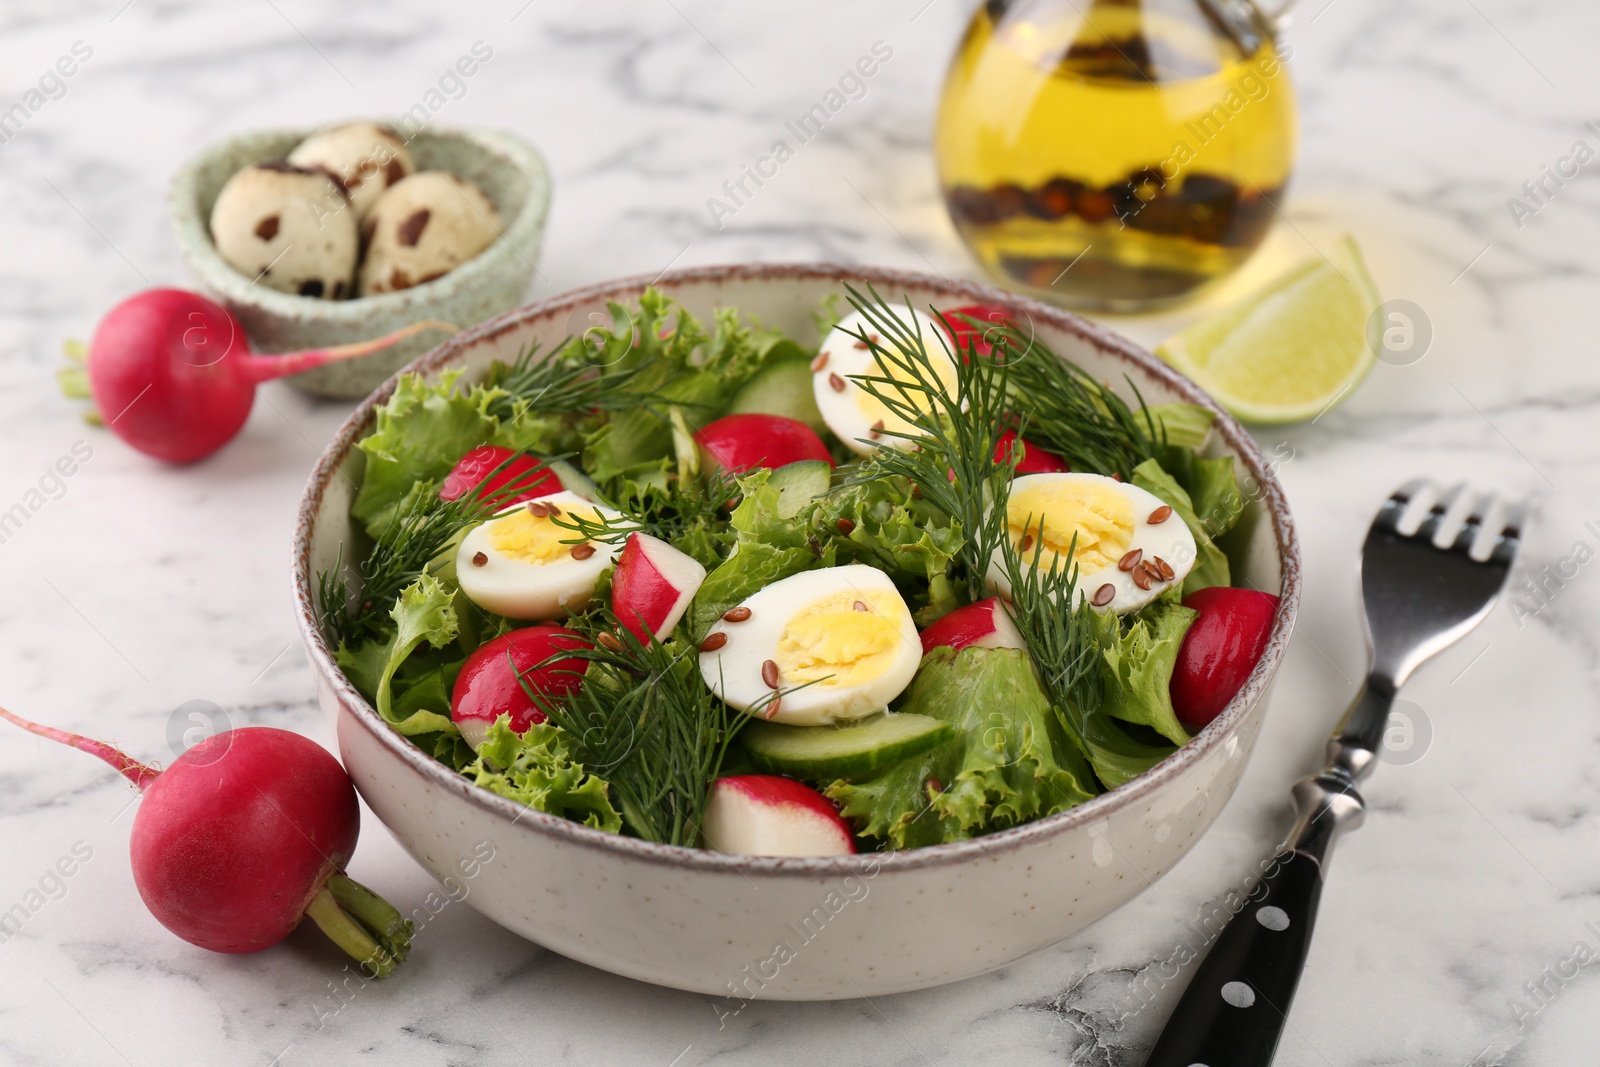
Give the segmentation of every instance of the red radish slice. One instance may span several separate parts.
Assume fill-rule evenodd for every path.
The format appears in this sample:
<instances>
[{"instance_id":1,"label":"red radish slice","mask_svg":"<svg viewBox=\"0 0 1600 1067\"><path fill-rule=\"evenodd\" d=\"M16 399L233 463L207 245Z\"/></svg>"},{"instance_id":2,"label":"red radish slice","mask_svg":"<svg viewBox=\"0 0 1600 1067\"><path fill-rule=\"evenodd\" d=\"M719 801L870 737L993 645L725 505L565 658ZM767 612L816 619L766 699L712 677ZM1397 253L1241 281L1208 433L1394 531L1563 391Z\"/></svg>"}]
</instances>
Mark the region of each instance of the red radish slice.
<instances>
[{"instance_id":1,"label":"red radish slice","mask_svg":"<svg viewBox=\"0 0 1600 1067\"><path fill-rule=\"evenodd\" d=\"M241 728L214 735L187 750L162 772L139 763L108 744L31 722L0 708L0 716L36 734L85 751L108 763L145 794L130 835L134 882L146 906L160 923L183 939L213 952L250 953L278 944L308 916L374 977L390 976L409 950L411 923L392 906L343 874L360 834L356 791L338 761L319 745L297 734L266 727Z\"/></svg>"},{"instance_id":2,"label":"red radish slice","mask_svg":"<svg viewBox=\"0 0 1600 1067\"><path fill-rule=\"evenodd\" d=\"M696 443L711 461L732 473L741 474L760 467L776 468L804 460L822 460L833 466L832 454L815 432L802 422L782 416L750 413L725 416L709 424L694 435Z\"/></svg>"},{"instance_id":3,"label":"red radish slice","mask_svg":"<svg viewBox=\"0 0 1600 1067\"><path fill-rule=\"evenodd\" d=\"M541 461L532 456L499 446L484 445L473 449L461 457L446 478L439 491L440 498L447 501L456 500L476 487L479 496L492 498L503 490L515 490L496 502L500 508L560 492L564 487L558 475L548 468L538 470Z\"/></svg>"},{"instance_id":4,"label":"red radish slice","mask_svg":"<svg viewBox=\"0 0 1600 1067\"><path fill-rule=\"evenodd\" d=\"M1266 648L1279 600L1277 596L1253 590L1217 586L1199 590L1184 598L1184 605L1200 612L1189 629L1180 648L1169 689L1177 718L1188 726L1199 728L1211 722L1235 696Z\"/></svg>"},{"instance_id":5,"label":"red radish slice","mask_svg":"<svg viewBox=\"0 0 1600 1067\"><path fill-rule=\"evenodd\" d=\"M936 647L947 646L957 650L968 647L1024 649L1025 645L1022 636L998 597L991 597L951 611L938 619L920 633L924 656Z\"/></svg>"},{"instance_id":6,"label":"red radish slice","mask_svg":"<svg viewBox=\"0 0 1600 1067\"><path fill-rule=\"evenodd\" d=\"M767 856L815 856L846 855L856 853L852 832L831 803L813 788L788 778L769 775L744 775L718 779L713 785L702 832L709 846L722 853Z\"/></svg>"},{"instance_id":7,"label":"red radish slice","mask_svg":"<svg viewBox=\"0 0 1600 1067\"><path fill-rule=\"evenodd\" d=\"M99 324L89 347L87 369L90 388L96 407L110 429L135 449L170 463L189 463L213 453L236 435L249 415L258 383L373 353L430 328L455 333L456 327L426 319L375 340L336 347L272 355L252 355L243 325L225 308L195 293L174 289L154 289L137 294L114 307Z\"/></svg>"},{"instance_id":8,"label":"red radish slice","mask_svg":"<svg viewBox=\"0 0 1600 1067\"><path fill-rule=\"evenodd\" d=\"M1070 472L1070 467L1062 458L1025 439L1019 439L1013 430L1005 430L998 440L994 456L996 463L1003 463L1009 459L1013 446L1020 444L1021 450L1014 473L1019 476L1027 474Z\"/></svg>"},{"instance_id":9,"label":"red radish slice","mask_svg":"<svg viewBox=\"0 0 1600 1067\"><path fill-rule=\"evenodd\" d=\"M996 327L1009 323L1011 316L1008 310L991 305L968 305L942 313L953 331L958 349L965 348L969 343L980 356L988 356L992 350L992 343L988 339L997 333ZM981 325L968 321L968 318L990 326Z\"/></svg>"},{"instance_id":10,"label":"red radish slice","mask_svg":"<svg viewBox=\"0 0 1600 1067\"><path fill-rule=\"evenodd\" d=\"M557 697L573 691L581 684L580 676L587 668L589 660L573 657L553 661L541 669L535 669L558 654L589 646L580 635L563 627L548 624L514 630L479 647L467 659L457 677L452 693L451 717L474 752L480 748L489 727L502 715L510 716L510 729L517 734L546 721L546 714L537 708L528 690Z\"/></svg>"},{"instance_id":11,"label":"red radish slice","mask_svg":"<svg viewBox=\"0 0 1600 1067\"><path fill-rule=\"evenodd\" d=\"M641 642L647 642L649 633L664 641L681 618L707 574L706 568L693 558L655 537L636 532L629 536L619 560L612 581L612 610L625 627Z\"/></svg>"}]
</instances>

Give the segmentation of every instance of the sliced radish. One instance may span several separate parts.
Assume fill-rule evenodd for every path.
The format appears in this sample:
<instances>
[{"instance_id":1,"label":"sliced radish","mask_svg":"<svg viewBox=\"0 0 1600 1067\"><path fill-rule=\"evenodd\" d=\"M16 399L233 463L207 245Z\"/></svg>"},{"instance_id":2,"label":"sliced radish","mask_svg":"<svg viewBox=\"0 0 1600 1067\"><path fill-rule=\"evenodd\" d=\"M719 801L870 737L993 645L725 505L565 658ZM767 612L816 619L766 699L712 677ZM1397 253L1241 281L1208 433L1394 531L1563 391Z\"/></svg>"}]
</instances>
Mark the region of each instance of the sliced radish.
<instances>
[{"instance_id":1,"label":"sliced radish","mask_svg":"<svg viewBox=\"0 0 1600 1067\"><path fill-rule=\"evenodd\" d=\"M809 426L797 420L771 414L736 414L717 419L693 435L701 451L715 464L733 473L740 474L756 468L776 468L804 460L821 460L833 465L831 454L821 439Z\"/></svg>"},{"instance_id":2,"label":"sliced radish","mask_svg":"<svg viewBox=\"0 0 1600 1067\"><path fill-rule=\"evenodd\" d=\"M546 720L546 715L538 709L523 683L538 693L559 697L578 688L589 661L574 657L561 659L535 670L553 656L587 646L583 638L569 629L549 624L514 630L479 647L467 659L457 677L452 693L451 714L464 739L475 751L482 745L487 729L502 715L509 715L511 731L519 734Z\"/></svg>"},{"instance_id":3,"label":"sliced radish","mask_svg":"<svg viewBox=\"0 0 1600 1067\"><path fill-rule=\"evenodd\" d=\"M1019 476L1029 474L1070 472L1070 467L1062 458L1025 439L1019 439L1014 431L1006 429L998 440L994 456L996 463L1007 462L1014 446L1020 444L1021 450L1014 473Z\"/></svg>"},{"instance_id":4,"label":"sliced radish","mask_svg":"<svg viewBox=\"0 0 1600 1067\"><path fill-rule=\"evenodd\" d=\"M957 650L968 647L1024 649L1025 645L1022 636L998 597L991 597L951 611L938 619L920 633L924 656L936 647L947 646Z\"/></svg>"},{"instance_id":5,"label":"sliced radish","mask_svg":"<svg viewBox=\"0 0 1600 1067\"><path fill-rule=\"evenodd\" d=\"M560 492L564 487L558 475L548 468L536 470L541 462L532 456L503 447L485 445L473 449L461 457L447 476L439 491L440 498L447 501L455 500L476 488L482 497L488 498L507 489L509 494L496 502L503 507Z\"/></svg>"},{"instance_id":6,"label":"sliced radish","mask_svg":"<svg viewBox=\"0 0 1600 1067\"><path fill-rule=\"evenodd\" d=\"M666 639L681 618L707 574L706 567L663 540L636 532L630 535L621 554L612 582L612 610L625 627L643 643L652 632L658 639Z\"/></svg>"},{"instance_id":7,"label":"sliced radish","mask_svg":"<svg viewBox=\"0 0 1600 1067\"><path fill-rule=\"evenodd\" d=\"M943 313L951 328L958 348L964 347L971 337L970 345L981 356L988 356L992 350L992 344L989 338L996 332L996 328L1010 322L1010 314L1007 310L991 305L969 305L947 311ZM977 324L968 320L977 320ZM991 325L977 325L983 323Z\"/></svg>"},{"instance_id":8,"label":"sliced radish","mask_svg":"<svg viewBox=\"0 0 1600 1067\"><path fill-rule=\"evenodd\" d=\"M1180 647L1169 689L1175 712L1182 723L1197 728L1210 723L1236 695L1266 647L1279 601L1277 596L1254 590L1218 586L1198 590L1184 599L1183 604L1199 612Z\"/></svg>"},{"instance_id":9,"label":"sliced radish","mask_svg":"<svg viewBox=\"0 0 1600 1067\"><path fill-rule=\"evenodd\" d=\"M856 850L850 829L827 799L809 786L787 778L769 775L745 775L721 778L714 783L706 812L703 831L707 843L716 850L728 854L775 856L817 856L854 854Z\"/></svg>"}]
</instances>

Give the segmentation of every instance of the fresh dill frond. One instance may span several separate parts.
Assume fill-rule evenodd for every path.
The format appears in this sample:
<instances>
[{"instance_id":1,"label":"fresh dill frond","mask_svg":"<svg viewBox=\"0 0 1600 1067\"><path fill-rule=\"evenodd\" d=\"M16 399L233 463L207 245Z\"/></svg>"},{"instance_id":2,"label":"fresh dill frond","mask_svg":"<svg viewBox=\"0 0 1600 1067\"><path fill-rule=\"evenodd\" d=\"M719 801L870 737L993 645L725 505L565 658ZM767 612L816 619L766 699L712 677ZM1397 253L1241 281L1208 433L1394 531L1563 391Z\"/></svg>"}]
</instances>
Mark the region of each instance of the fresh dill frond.
<instances>
[{"instance_id":1,"label":"fresh dill frond","mask_svg":"<svg viewBox=\"0 0 1600 1067\"><path fill-rule=\"evenodd\" d=\"M727 523L728 503L738 495L737 480L721 470L684 477L668 476L665 482L619 479L613 480L611 493L599 502L620 514L615 518L566 513L551 517L553 523L573 532L572 542L595 541L617 545L637 531L666 541L710 567L719 562L735 538Z\"/></svg>"},{"instance_id":2,"label":"fresh dill frond","mask_svg":"<svg viewBox=\"0 0 1600 1067\"><path fill-rule=\"evenodd\" d=\"M1062 358L1036 337L1024 336L1013 323L994 324L970 318L966 320L984 329L998 352L1004 351L1011 383L1010 413L1026 430L1028 439L1062 457L1073 471L1117 476L1131 481L1133 468L1156 453L1166 443L1164 427L1148 413L1136 386L1128 382L1140 404L1138 411L1071 361Z\"/></svg>"},{"instance_id":3,"label":"fresh dill frond","mask_svg":"<svg viewBox=\"0 0 1600 1067\"><path fill-rule=\"evenodd\" d=\"M695 646L675 639L640 641L608 609L600 608L565 623L590 641L593 647L561 652L520 678L525 691L550 720L568 734L584 767L607 781L628 828L644 840L693 847L699 845L710 783L719 777L728 748L746 716L730 716L701 678ZM588 660L581 687L556 699L537 691L528 677L567 657Z\"/></svg>"},{"instance_id":4,"label":"fresh dill frond","mask_svg":"<svg viewBox=\"0 0 1600 1067\"><path fill-rule=\"evenodd\" d=\"M538 343L527 344L511 364L496 363L485 380L485 384L503 389L508 395L496 398L489 406L488 413L502 419L514 417L520 409L540 414L584 415L597 411L623 410L636 405L637 399L628 393L627 385L637 369L619 369L608 375L601 376L595 363L594 346L583 337L563 340L546 359L538 359Z\"/></svg>"},{"instance_id":5,"label":"fresh dill frond","mask_svg":"<svg viewBox=\"0 0 1600 1067\"><path fill-rule=\"evenodd\" d=\"M884 444L866 461L858 481L888 474L902 476L915 484L922 500L959 523L963 538L959 559L969 602L985 596L989 562L1005 538L1005 498L1015 459L995 454L1007 424L1010 360L978 356L971 346L955 350L943 334L935 339L953 363L956 382L953 392L938 371L927 339L913 316L909 325L869 286L870 299L847 285L850 304L866 318L870 327L854 334L869 350L884 374L850 376L863 391L880 401L898 419L914 427L911 433L883 430L882 436L912 442L909 448Z\"/></svg>"},{"instance_id":6,"label":"fresh dill frond","mask_svg":"<svg viewBox=\"0 0 1600 1067\"><path fill-rule=\"evenodd\" d=\"M1055 567L1043 564L1043 525L1029 517L1025 528L1039 530L1030 559L1008 538L1001 545L1001 565L1009 585L1009 612L1021 634L1040 681L1066 732L1086 756L1087 716L1102 704L1102 676L1100 670L1100 626L1089 603L1077 593L1078 568L1072 561L1077 537Z\"/></svg>"}]
</instances>

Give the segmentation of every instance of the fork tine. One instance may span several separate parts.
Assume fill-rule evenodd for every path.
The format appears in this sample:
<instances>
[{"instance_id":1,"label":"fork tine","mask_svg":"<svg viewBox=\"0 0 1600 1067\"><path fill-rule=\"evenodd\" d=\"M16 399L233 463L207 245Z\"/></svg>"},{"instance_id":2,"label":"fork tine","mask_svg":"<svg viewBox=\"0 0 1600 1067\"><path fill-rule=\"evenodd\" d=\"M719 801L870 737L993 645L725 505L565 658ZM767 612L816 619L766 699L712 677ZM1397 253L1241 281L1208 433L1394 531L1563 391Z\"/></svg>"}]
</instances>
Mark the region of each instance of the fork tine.
<instances>
[{"instance_id":1,"label":"fork tine","mask_svg":"<svg viewBox=\"0 0 1600 1067\"><path fill-rule=\"evenodd\" d=\"M1497 496L1492 493L1486 493L1480 496L1465 519L1461 528L1450 547L1452 551L1470 553L1478 535L1497 502Z\"/></svg>"},{"instance_id":2,"label":"fork tine","mask_svg":"<svg viewBox=\"0 0 1600 1067\"><path fill-rule=\"evenodd\" d=\"M1398 533L1398 526L1412 500L1432 486L1430 479L1420 477L1412 479L1396 490L1386 499L1372 523L1372 530Z\"/></svg>"},{"instance_id":3,"label":"fork tine","mask_svg":"<svg viewBox=\"0 0 1600 1067\"><path fill-rule=\"evenodd\" d=\"M1466 493L1466 483L1459 483L1437 499L1416 531L1415 538L1432 543L1435 539L1446 516L1455 504Z\"/></svg>"},{"instance_id":4,"label":"fork tine","mask_svg":"<svg viewBox=\"0 0 1600 1067\"><path fill-rule=\"evenodd\" d=\"M1530 506L1526 500L1514 507L1503 523L1496 537L1493 549L1489 557L1490 561L1507 566L1511 565L1519 549L1522 530L1528 518Z\"/></svg>"}]
</instances>

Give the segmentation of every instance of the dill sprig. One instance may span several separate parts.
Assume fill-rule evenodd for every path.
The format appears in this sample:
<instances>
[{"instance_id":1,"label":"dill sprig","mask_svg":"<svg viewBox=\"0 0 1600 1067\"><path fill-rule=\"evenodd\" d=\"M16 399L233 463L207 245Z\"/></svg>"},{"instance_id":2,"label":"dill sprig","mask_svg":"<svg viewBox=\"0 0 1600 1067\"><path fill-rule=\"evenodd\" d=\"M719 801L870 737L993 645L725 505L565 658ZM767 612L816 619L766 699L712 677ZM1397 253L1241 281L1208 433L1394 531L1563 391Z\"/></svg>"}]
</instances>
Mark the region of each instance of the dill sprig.
<instances>
[{"instance_id":1,"label":"dill sprig","mask_svg":"<svg viewBox=\"0 0 1600 1067\"><path fill-rule=\"evenodd\" d=\"M484 384L504 389L509 395L497 398L488 408L488 413L502 419L514 417L520 404L536 414L584 415L597 411L623 410L637 405L638 399L628 392L627 385L638 369L619 368L606 375L601 374L594 361L593 348L584 337L565 339L546 359L537 359L537 342L525 346L511 364L495 363Z\"/></svg>"},{"instance_id":2,"label":"dill sprig","mask_svg":"<svg viewBox=\"0 0 1600 1067\"><path fill-rule=\"evenodd\" d=\"M568 734L584 767L607 780L627 826L644 840L691 847L699 845L710 783L718 777L729 746L746 716L729 716L700 676L695 646L678 641L639 640L606 608L598 608L565 624L590 640L592 647L559 653L520 677L525 691L550 720ZM589 660L581 686L557 699L537 691L528 677L566 657Z\"/></svg>"},{"instance_id":3,"label":"dill sprig","mask_svg":"<svg viewBox=\"0 0 1600 1067\"><path fill-rule=\"evenodd\" d=\"M1100 669L1100 628L1088 602L1077 594L1078 566L1071 560L1075 553L1076 535L1056 566L1043 565L1044 525L1029 516L1023 528L1038 531L1030 560L1024 554L1008 537L1001 545L1001 565L1009 585L1010 614L1022 636L1038 677L1067 733L1085 756L1088 752L1085 738L1088 715L1101 705L1103 697Z\"/></svg>"},{"instance_id":4,"label":"dill sprig","mask_svg":"<svg viewBox=\"0 0 1600 1067\"><path fill-rule=\"evenodd\" d=\"M1138 411L1071 361L1063 359L1037 338L1024 336L1013 323L994 324L970 318L966 320L984 329L997 354L1004 350L1010 378L1012 414L1025 422L1029 439L1062 457L1073 471L1114 475L1130 481L1133 468L1167 444L1164 427L1150 415L1136 386L1127 380L1140 405Z\"/></svg>"},{"instance_id":5,"label":"dill sprig","mask_svg":"<svg viewBox=\"0 0 1600 1067\"><path fill-rule=\"evenodd\" d=\"M491 493L469 492L453 500L443 500L429 487L414 496L411 504L384 531L358 569L360 598L356 604L344 569L342 551L332 570L318 575L318 617L327 638L351 647L382 636L393 624L389 613L399 595L421 575L435 566L460 532L489 518L516 494L541 480L549 461L542 460ZM507 457L483 478L485 483L498 475L523 454Z\"/></svg>"},{"instance_id":6,"label":"dill sprig","mask_svg":"<svg viewBox=\"0 0 1600 1067\"><path fill-rule=\"evenodd\" d=\"M953 362L956 382L953 393L938 370L915 317L906 322L869 286L870 300L847 284L850 303L871 325L854 334L869 350L884 374L850 376L862 390L880 401L897 418L914 427L913 432L881 431L882 436L914 442L909 449L883 443L865 464L859 480L869 480L886 474L903 476L914 484L923 500L959 524L964 538L959 557L969 601L984 597L990 560L1006 538L1005 498L1015 458L995 455L1007 423L1010 361L997 353L994 358L978 356L971 344L955 351L944 334L936 337L944 355Z\"/></svg>"},{"instance_id":7,"label":"dill sprig","mask_svg":"<svg viewBox=\"0 0 1600 1067\"><path fill-rule=\"evenodd\" d=\"M711 568L720 562L736 536L727 523L728 502L738 495L737 480L721 470L684 477L671 476L663 483L616 479L611 486L612 492L598 502L620 513L616 518L567 513L550 517L553 524L572 532L573 536L562 543L600 542L619 545L636 531L664 540Z\"/></svg>"}]
</instances>

